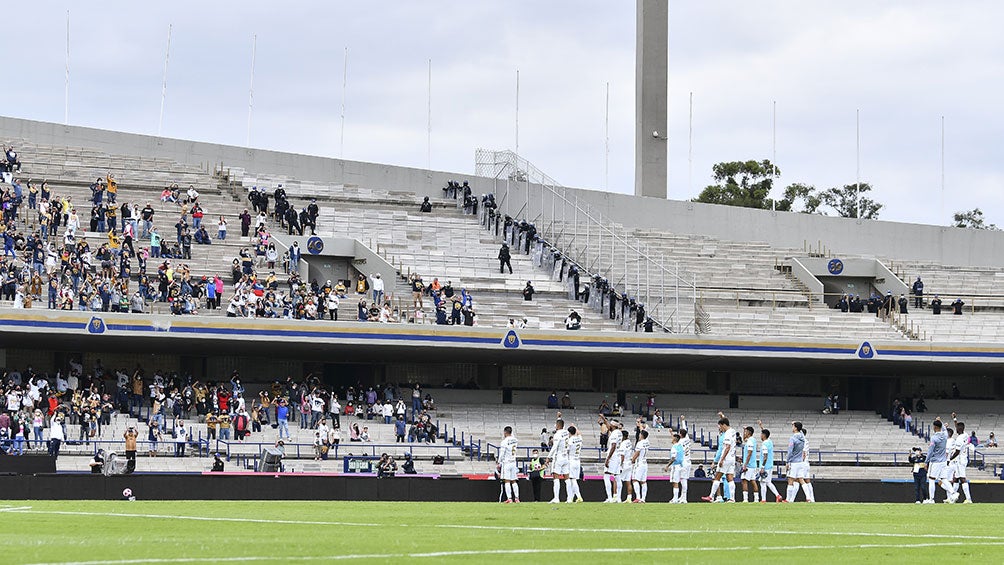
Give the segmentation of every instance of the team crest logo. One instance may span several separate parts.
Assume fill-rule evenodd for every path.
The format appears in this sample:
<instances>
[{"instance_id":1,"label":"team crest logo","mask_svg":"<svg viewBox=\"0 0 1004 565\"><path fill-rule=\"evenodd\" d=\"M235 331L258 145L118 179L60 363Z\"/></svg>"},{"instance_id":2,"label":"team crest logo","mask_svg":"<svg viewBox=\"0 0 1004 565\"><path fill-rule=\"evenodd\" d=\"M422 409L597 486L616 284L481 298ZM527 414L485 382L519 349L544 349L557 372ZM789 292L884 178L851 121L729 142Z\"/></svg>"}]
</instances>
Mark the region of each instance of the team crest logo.
<instances>
[{"instance_id":1,"label":"team crest logo","mask_svg":"<svg viewBox=\"0 0 1004 565\"><path fill-rule=\"evenodd\" d=\"M105 324L101 318L97 317L93 317L88 323L87 328L88 333L95 334L102 334L105 332L106 328Z\"/></svg>"},{"instance_id":2,"label":"team crest logo","mask_svg":"<svg viewBox=\"0 0 1004 565\"><path fill-rule=\"evenodd\" d=\"M324 247L323 240L319 237L314 236L308 239L306 246L309 253L316 255L321 253Z\"/></svg>"},{"instance_id":3,"label":"team crest logo","mask_svg":"<svg viewBox=\"0 0 1004 565\"><path fill-rule=\"evenodd\" d=\"M840 275L844 268L843 262L839 259L831 259L828 264L828 270L830 274L835 275Z\"/></svg>"},{"instance_id":4,"label":"team crest logo","mask_svg":"<svg viewBox=\"0 0 1004 565\"><path fill-rule=\"evenodd\" d=\"M503 347L511 349L517 349L520 345L520 339L517 334L514 330L509 330L503 339L502 342Z\"/></svg>"},{"instance_id":5,"label":"team crest logo","mask_svg":"<svg viewBox=\"0 0 1004 565\"><path fill-rule=\"evenodd\" d=\"M870 359L874 357L876 352L869 342L863 342L859 348L857 353L859 358L866 359Z\"/></svg>"}]
</instances>

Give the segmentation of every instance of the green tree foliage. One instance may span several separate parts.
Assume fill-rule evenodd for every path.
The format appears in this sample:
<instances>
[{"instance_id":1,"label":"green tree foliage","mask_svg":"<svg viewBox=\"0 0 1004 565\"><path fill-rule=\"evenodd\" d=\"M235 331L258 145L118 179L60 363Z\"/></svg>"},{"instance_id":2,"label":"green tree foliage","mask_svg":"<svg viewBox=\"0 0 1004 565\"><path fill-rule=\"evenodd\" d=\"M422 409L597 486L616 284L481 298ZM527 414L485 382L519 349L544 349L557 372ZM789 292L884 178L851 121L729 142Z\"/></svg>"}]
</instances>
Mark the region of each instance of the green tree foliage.
<instances>
[{"instance_id":1,"label":"green tree foliage","mask_svg":"<svg viewBox=\"0 0 1004 565\"><path fill-rule=\"evenodd\" d=\"M713 166L713 178L717 184L707 186L694 201L697 202L764 209L772 209L773 201L768 197L772 188L774 178L781 173L769 160L758 161L751 160L719 163Z\"/></svg>"},{"instance_id":2,"label":"green tree foliage","mask_svg":"<svg viewBox=\"0 0 1004 565\"><path fill-rule=\"evenodd\" d=\"M848 218L877 219L883 205L872 200L865 195L872 190L868 183L861 183L860 185L852 184L831 188L820 194L823 204L831 208L838 216ZM859 205L861 209L860 216L858 213Z\"/></svg>"},{"instance_id":3,"label":"green tree foliage","mask_svg":"<svg viewBox=\"0 0 1004 565\"><path fill-rule=\"evenodd\" d=\"M818 210L822 203L822 197L816 190L814 186L799 183L795 183L785 188L784 197L776 203L776 210L781 211L791 211L803 213L824 213Z\"/></svg>"},{"instance_id":4,"label":"green tree foliage","mask_svg":"<svg viewBox=\"0 0 1004 565\"><path fill-rule=\"evenodd\" d=\"M994 224L990 224L986 223L983 213L978 207L972 210L956 212L953 214L954 226L959 228L980 229L995 231L1001 230Z\"/></svg>"}]
</instances>

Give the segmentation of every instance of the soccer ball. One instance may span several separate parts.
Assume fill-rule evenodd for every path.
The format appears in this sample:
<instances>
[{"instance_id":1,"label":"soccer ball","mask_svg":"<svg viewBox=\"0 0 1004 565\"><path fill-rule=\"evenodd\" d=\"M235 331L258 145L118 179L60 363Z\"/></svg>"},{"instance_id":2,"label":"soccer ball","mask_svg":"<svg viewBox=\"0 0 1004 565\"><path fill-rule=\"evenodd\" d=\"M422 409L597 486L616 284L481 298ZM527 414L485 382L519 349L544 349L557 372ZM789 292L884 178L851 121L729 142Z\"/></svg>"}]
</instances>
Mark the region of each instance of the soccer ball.
<instances>
[{"instance_id":1,"label":"soccer ball","mask_svg":"<svg viewBox=\"0 0 1004 565\"><path fill-rule=\"evenodd\" d=\"M125 488L122 492L123 497L128 499L129 498L133 496L133 491L129 488Z\"/></svg>"}]
</instances>

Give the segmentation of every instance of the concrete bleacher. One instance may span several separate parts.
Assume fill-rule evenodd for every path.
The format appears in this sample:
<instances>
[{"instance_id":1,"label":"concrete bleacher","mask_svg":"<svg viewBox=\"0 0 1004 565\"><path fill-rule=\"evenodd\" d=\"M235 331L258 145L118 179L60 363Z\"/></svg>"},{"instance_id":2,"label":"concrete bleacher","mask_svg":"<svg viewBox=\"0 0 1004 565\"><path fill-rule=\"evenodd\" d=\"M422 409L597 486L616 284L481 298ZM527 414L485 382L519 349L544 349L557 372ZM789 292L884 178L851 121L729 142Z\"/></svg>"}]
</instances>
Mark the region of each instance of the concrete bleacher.
<instances>
[{"instance_id":1,"label":"concrete bleacher","mask_svg":"<svg viewBox=\"0 0 1004 565\"><path fill-rule=\"evenodd\" d=\"M709 310L711 329L710 334L743 335L762 337L808 338L823 338L839 336L844 339L860 340L865 339L904 340L904 335L897 328L870 314L849 314L827 309L748 307L740 309L728 309L718 306Z\"/></svg>"}]
</instances>

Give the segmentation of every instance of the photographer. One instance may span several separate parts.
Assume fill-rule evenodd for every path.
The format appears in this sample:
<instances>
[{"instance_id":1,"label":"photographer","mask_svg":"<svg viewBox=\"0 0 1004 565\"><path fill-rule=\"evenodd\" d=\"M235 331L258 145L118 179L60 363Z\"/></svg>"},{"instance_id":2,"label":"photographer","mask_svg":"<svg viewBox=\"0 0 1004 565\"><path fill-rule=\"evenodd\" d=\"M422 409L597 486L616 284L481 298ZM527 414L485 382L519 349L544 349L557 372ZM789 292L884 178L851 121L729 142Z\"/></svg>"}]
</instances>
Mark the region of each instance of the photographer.
<instances>
[{"instance_id":1,"label":"photographer","mask_svg":"<svg viewBox=\"0 0 1004 565\"><path fill-rule=\"evenodd\" d=\"M909 462L913 467L913 474L915 490L916 503L922 503L927 497L927 472L926 455L920 447L913 447L909 458Z\"/></svg>"}]
</instances>

